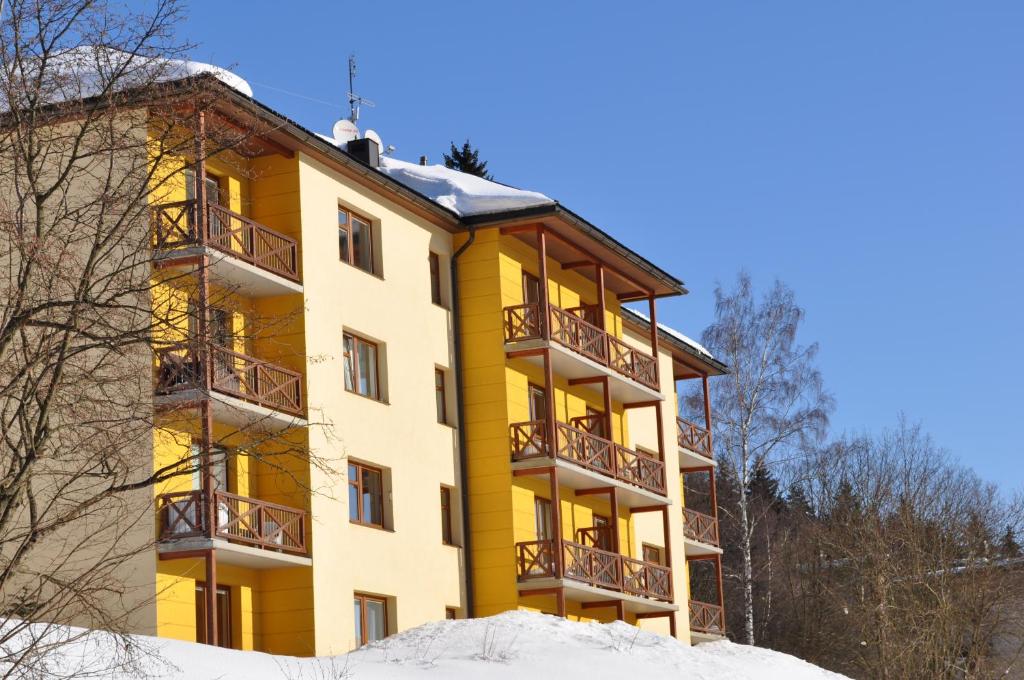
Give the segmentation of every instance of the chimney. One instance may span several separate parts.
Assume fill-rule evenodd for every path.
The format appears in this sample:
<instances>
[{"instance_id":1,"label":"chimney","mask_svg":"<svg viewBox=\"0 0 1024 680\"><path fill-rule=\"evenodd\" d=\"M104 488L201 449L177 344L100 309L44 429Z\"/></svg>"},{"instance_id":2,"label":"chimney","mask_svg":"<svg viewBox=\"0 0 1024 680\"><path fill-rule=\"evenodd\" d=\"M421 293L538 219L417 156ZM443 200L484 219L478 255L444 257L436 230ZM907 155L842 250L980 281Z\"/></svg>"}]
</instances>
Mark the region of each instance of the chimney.
<instances>
[{"instance_id":1,"label":"chimney","mask_svg":"<svg viewBox=\"0 0 1024 680\"><path fill-rule=\"evenodd\" d=\"M419 164L422 166L426 166L428 161L427 156L423 155L421 155L419 160Z\"/></svg>"},{"instance_id":2,"label":"chimney","mask_svg":"<svg viewBox=\"0 0 1024 680\"><path fill-rule=\"evenodd\" d=\"M347 149L348 153L363 163L372 167L379 167L379 158L380 148L376 141L366 138L360 138L348 142Z\"/></svg>"}]
</instances>

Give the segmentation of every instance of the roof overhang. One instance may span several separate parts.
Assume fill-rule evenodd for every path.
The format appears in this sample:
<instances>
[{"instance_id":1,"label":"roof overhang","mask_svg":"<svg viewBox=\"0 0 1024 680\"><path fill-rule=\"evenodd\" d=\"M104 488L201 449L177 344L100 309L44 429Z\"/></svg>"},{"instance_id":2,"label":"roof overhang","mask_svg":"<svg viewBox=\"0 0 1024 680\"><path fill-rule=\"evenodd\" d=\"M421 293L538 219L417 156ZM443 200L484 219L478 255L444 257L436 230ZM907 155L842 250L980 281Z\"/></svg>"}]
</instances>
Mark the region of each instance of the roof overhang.
<instances>
[{"instance_id":1,"label":"roof overhang","mask_svg":"<svg viewBox=\"0 0 1024 680\"><path fill-rule=\"evenodd\" d=\"M673 360L673 379L678 380L690 379L706 376L717 376L729 373L729 367L722 362L705 354L693 346L683 341L672 333L668 332L659 324L658 340L660 348L670 352ZM651 324L649 320L627 308L622 307L622 317L625 327L645 336L649 336Z\"/></svg>"},{"instance_id":2,"label":"roof overhang","mask_svg":"<svg viewBox=\"0 0 1024 680\"><path fill-rule=\"evenodd\" d=\"M624 301L645 299L650 295L661 297L682 295L688 292L681 281L636 253L600 229L558 203L521 209L463 217L464 224L476 227L500 228L535 247L537 238L536 231L528 228L532 225L541 225L556 238L548 239L547 249L552 258L562 263L563 268L573 268L587 278L596 279L594 264L604 264L606 287Z\"/></svg>"}]
</instances>

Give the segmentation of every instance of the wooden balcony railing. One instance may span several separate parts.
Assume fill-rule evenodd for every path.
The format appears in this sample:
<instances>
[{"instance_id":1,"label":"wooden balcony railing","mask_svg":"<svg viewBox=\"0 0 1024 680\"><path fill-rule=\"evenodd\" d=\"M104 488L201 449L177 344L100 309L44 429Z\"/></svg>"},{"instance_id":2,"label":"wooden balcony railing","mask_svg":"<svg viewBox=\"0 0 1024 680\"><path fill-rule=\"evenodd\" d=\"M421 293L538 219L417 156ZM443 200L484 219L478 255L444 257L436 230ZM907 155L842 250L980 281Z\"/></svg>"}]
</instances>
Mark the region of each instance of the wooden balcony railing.
<instances>
[{"instance_id":1,"label":"wooden balcony railing","mask_svg":"<svg viewBox=\"0 0 1024 680\"><path fill-rule=\"evenodd\" d=\"M216 490L215 495L216 521L213 535L231 541L270 550L306 555L306 513L302 510ZM164 541L208 535L208 510L201 491L188 491L158 496L158 510L160 521L160 538Z\"/></svg>"},{"instance_id":2,"label":"wooden balcony railing","mask_svg":"<svg viewBox=\"0 0 1024 680\"><path fill-rule=\"evenodd\" d=\"M550 325L550 335L551 339L579 354L653 389L659 389L657 362L654 357L632 347L583 318L589 314L587 305L567 310L550 304L546 322ZM544 336L544 315L536 302L504 308L505 342L511 342L538 339Z\"/></svg>"},{"instance_id":3,"label":"wooden balcony railing","mask_svg":"<svg viewBox=\"0 0 1024 680\"><path fill-rule=\"evenodd\" d=\"M698 426L682 418L677 418L677 440L680 447L685 448L698 454L711 459L713 458L711 438L711 433L706 429Z\"/></svg>"},{"instance_id":4,"label":"wooden balcony railing","mask_svg":"<svg viewBox=\"0 0 1024 680\"><path fill-rule=\"evenodd\" d=\"M210 204L207 210L207 245L219 251L270 272L295 281L299 281L297 250L297 241L220 205ZM153 223L155 246L159 249L173 248L198 244L200 240L196 217L196 205L194 200L156 205L153 210Z\"/></svg>"},{"instance_id":5,"label":"wooden balcony railing","mask_svg":"<svg viewBox=\"0 0 1024 680\"><path fill-rule=\"evenodd\" d=\"M691 600L689 600L689 609L690 629L695 632L713 635L725 636L724 612L723 608L717 605Z\"/></svg>"},{"instance_id":6,"label":"wooden balcony railing","mask_svg":"<svg viewBox=\"0 0 1024 680\"><path fill-rule=\"evenodd\" d=\"M623 556L622 558L624 575L623 588L626 592L634 595L667 601L671 601L673 597L671 570L661 565Z\"/></svg>"},{"instance_id":7,"label":"wooden balcony railing","mask_svg":"<svg viewBox=\"0 0 1024 680\"><path fill-rule=\"evenodd\" d=\"M683 533L686 538L717 547L720 543L718 519L684 507L682 511L683 515Z\"/></svg>"},{"instance_id":8,"label":"wooden balcony railing","mask_svg":"<svg viewBox=\"0 0 1024 680\"><path fill-rule=\"evenodd\" d=\"M556 436L557 456L584 468L629 484L641 487L660 495L666 495L666 476L664 462L636 452L566 423L556 422ZM550 458L545 420L512 423L510 430L512 445L512 458L516 461L544 457Z\"/></svg>"},{"instance_id":9,"label":"wooden balcony railing","mask_svg":"<svg viewBox=\"0 0 1024 680\"><path fill-rule=\"evenodd\" d=\"M642 597L666 601L672 601L671 570L663 566L571 541L561 541L563 577L590 585ZM538 578L555 578L554 560L556 548L554 539L516 543L518 579L522 581Z\"/></svg>"},{"instance_id":10,"label":"wooden balcony railing","mask_svg":"<svg viewBox=\"0 0 1024 680\"><path fill-rule=\"evenodd\" d=\"M209 346L213 366L212 385L214 390L269 408L297 415L302 414L301 374L253 357L218 346ZM198 389L202 383L203 368L196 352L191 344L185 343L156 348L156 392L161 395L185 389Z\"/></svg>"}]
</instances>

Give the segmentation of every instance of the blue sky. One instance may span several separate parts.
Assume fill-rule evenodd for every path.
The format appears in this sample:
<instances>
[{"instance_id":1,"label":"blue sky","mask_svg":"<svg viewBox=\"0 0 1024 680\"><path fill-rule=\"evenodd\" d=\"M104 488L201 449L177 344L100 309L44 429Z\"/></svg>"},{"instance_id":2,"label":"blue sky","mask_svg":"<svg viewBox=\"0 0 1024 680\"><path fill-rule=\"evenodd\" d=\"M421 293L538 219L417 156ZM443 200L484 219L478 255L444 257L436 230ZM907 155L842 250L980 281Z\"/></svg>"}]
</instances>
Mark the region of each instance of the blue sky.
<instances>
[{"instance_id":1,"label":"blue sky","mask_svg":"<svg viewBox=\"0 0 1024 680\"><path fill-rule=\"evenodd\" d=\"M320 0L233 3L191 0L183 36L197 43L195 57L231 67L252 83L257 99L323 133L346 111L346 55L358 54L358 91L377 105L363 111L362 125L377 130L400 158L439 161L450 140L472 139L498 180L549 194L687 282L691 295L660 303L658 318L696 336L713 315L713 289L746 268L762 288L777 277L789 284L808 313L802 339L821 343L820 366L837 402L834 429L856 431L891 426L900 411L923 423L937 441L1008 491L1024 487L1022 420L1022 274L1024 184L1024 4L1016 0L956 1L926 0L662 2L421 2L349 3Z\"/></svg>"}]
</instances>

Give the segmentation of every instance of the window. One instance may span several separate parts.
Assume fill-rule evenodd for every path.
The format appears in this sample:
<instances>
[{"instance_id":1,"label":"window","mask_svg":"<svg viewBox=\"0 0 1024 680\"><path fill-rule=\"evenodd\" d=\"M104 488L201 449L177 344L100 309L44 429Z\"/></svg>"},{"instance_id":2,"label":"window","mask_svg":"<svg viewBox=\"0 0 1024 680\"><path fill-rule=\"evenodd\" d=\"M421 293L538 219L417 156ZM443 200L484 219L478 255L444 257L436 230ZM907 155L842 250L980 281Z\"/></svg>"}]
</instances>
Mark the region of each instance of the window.
<instances>
[{"instance_id":1,"label":"window","mask_svg":"<svg viewBox=\"0 0 1024 680\"><path fill-rule=\"evenodd\" d=\"M453 535L451 489L443 486L440 489L441 512L442 520L442 540L445 545L454 545Z\"/></svg>"},{"instance_id":2,"label":"window","mask_svg":"<svg viewBox=\"0 0 1024 680\"><path fill-rule=\"evenodd\" d=\"M604 515L593 514L593 526L595 529L595 547L609 552L613 551L612 540L612 529L610 519Z\"/></svg>"},{"instance_id":3,"label":"window","mask_svg":"<svg viewBox=\"0 0 1024 680\"><path fill-rule=\"evenodd\" d=\"M538 304L540 301L540 281L537 277L527 272L523 271L522 275L523 297L524 304Z\"/></svg>"},{"instance_id":4,"label":"window","mask_svg":"<svg viewBox=\"0 0 1024 680\"><path fill-rule=\"evenodd\" d=\"M360 646L383 639L387 636L387 610L386 601L382 598L367 595L355 594L353 601L354 605L355 639Z\"/></svg>"},{"instance_id":5,"label":"window","mask_svg":"<svg viewBox=\"0 0 1024 680\"><path fill-rule=\"evenodd\" d=\"M663 565L663 549L660 547L644 543L642 546L642 559L646 562Z\"/></svg>"},{"instance_id":6,"label":"window","mask_svg":"<svg viewBox=\"0 0 1024 680\"><path fill-rule=\"evenodd\" d=\"M554 538L552 528L551 501L545 498L535 497L535 510L536 532L538 541L550 540Z\"/></svg>"},{"instance_id":7,"label":"window","mask_svg":"<svg viewBox=\"0 0 1024 680\"><path fill-rule=\"evenodd\" d=\"M346 390L374 399L380 400L380 394L378 382L378 348L376 344L345 332L343 337L344 371L344 384Z\"/></svg>"},{"instance_id":8,"label":"window","mask_svg":"<svg viewBox=\"0 0 1024 680\"><path fill-rule=\"evenodd\" d=\"M338 215L339 233L339 254L340 260L374 274L372 238L372 228L369 220L339 207Z\"/></svg>"},{"instance_id":9,"label":"window","mask_svg":"<svg viewBox=\"0 0 1024 680\"><path fill-rule=\"evenodd\" d=\"M528 398L529 402L529 415L531 421L540 420L545 420L547 416L546 401L546 396L544 388L534 384L529 384L528 388L529 392Z\"/></svg>"},{"instance_id":10,"label":"window","mask_svg":"<svg viewBox=\"0 0 1024 680\"><path fill-rule=\"evenodd\" d=\"M440 258L437 253L430 252L428 256L430 276L431 294L432 303L443 307L441 285Z\"/></svg>"},{"instance_id":11,"label":"window","mask_svg":"<svg viewBox=\"0 0 1024 680\"><path fill-rule=\"evenodd\" d=\"M232 647L231 638L231 606L230 591L228 587L221 586L216 588L216 616L217 646L228 648ZM197 582L195 586L196 636L196 642L206 644L206 634L206 583Z\"/></svg>"},{"instance_id":12,"label":"window","mask_svg":"<svg viewBox=\"0 0 1024 680\"><path fill-rule=\"evenodd\" d=\"M209 466L215 490L230 492L227 462L227 450L221 446L213 445L210 449ZM192 490L200 490L202 486L202 477L203 473L202 466L202 453L200 443L191 443L189 456L192 460Z\"/></svg>"},{"instance_id":13,"label":"window","mask_svg":"<svg viewBox=\"0 0 1024 680\"><path fill-rule=\"evenodd\" d=\"M458 617L458 609L449 607L445 609L445 620L456 620Z\"/></svg>"},{"instance_id":14,"label":"window","mask_svg":"<svg viewBox=\"0 0 1024 680\"><path fill-rule=\"evenodd\" d=\"M349 510L350 522L383 528L383 475L382 470L357 463L349 463L348 467L349 487Z\"/></svg>"},{"instance_id":15,"label":"window","mask_svg":"<svg viewBox=\"0 0 1024 680\"><path fill-rule=\"evenodd\" d=\"M443 424L447 423L446 401L445 372L441 369L435 369L435 396L436 404L437 422Z\"/></svg>"}]
</instances>

